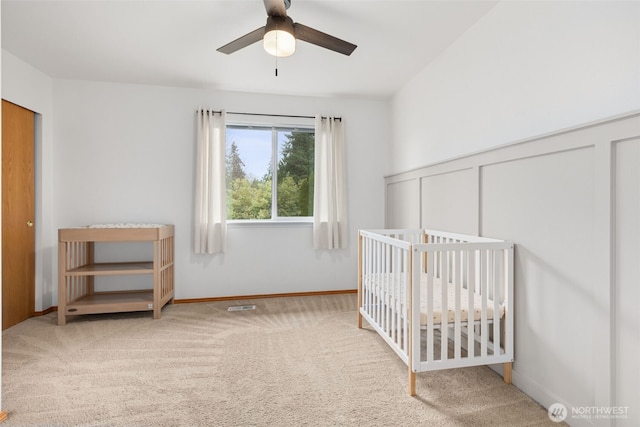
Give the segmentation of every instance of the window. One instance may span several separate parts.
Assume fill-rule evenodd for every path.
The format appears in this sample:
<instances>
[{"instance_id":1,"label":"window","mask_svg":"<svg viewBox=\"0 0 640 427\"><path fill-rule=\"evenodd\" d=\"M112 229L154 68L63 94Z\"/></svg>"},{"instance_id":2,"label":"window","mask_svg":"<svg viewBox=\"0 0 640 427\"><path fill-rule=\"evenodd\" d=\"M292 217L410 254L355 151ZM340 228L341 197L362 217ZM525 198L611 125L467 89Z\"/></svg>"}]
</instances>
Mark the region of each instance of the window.
<instances>
[{"instance_id":1,"label":"window","mask_svg":"<svg viewBox=\"0 0 640 427\"><path fill-rule=\"evenodd\" d=\"M227 220L280 220L308 218L313 217L313 207L314 129L301 127L227 125L226 132Z\"/></svg>"}]
</instances>

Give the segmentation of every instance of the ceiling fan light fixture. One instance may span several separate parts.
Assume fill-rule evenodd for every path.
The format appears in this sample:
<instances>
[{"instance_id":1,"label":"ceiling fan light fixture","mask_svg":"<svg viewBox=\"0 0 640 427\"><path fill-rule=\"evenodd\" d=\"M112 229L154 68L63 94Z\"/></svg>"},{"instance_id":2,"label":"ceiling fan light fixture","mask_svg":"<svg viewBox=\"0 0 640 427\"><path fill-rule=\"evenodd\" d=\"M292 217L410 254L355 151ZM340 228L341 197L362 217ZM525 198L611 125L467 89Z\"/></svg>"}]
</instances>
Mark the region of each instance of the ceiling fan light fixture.
<instances>
[{"instance_id":1,"label":"ceiling fan light fixture","mask_svg":"<svg viewBox=\"0 0 640 427\"><path fill-rule=\"evenodd\" d=\"M274 16L268 18L263 40L263 44L265 51L274 56L279 57L286 57L290 56L295 52L296 46L296 42L294 26L291 18L285 17L278 17Z\"/></svg>"},{"instance_id":2,"label":"ceiling fan light fixture","mask_svg":"<svg viewBox=\"0 0 640 427\"><path fill-rule=\"evenodd\" d=\"M293 20L288 16L286 11L291 4L291 0L263 0L267 15L267 24L217 49L220 52L228 55L262 40L264 49L270 54L277 57L284 57L292 55L296 49L296 39L348 56L358 47L358 46L297 22L294 24Z\"/></svg>"}]
</instances>

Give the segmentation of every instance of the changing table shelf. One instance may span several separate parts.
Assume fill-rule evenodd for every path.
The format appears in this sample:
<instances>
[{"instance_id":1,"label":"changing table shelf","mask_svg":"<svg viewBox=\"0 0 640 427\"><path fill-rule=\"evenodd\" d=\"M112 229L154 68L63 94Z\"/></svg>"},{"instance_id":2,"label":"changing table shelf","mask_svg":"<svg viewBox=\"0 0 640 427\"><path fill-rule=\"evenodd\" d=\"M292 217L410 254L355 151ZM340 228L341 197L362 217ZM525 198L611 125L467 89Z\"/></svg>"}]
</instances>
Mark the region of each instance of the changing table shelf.
<instances>
[{"instance_id":1,"label":"changing table shelf","mask_svg":"<svg viewBox=\"0 0 640 427\"><path fill-rule=\"evenodd\" d=\"M141 224L115 224L107 225L59 229L59 246L58 325L66 325L66 316L89 314L141 311L153 311L154 320L160 318L161 310L164 305L173 302L174 294L174 225ZM153 261L130 261L98 263L94 262L95 242L148 242L153 245ZM95 292L94 287L94 276L125 276L128 275L153 275L153 288L133 291L119 291Z\"/></svg>"},{"instance_id":2,"label":"changing table shelf","mask_svg":"<svg viewBox=\"0 0 640 427\"><path fill-rule=\"evenodd\" d=\"M66 272L68 276L94 276L115 275L130 274L128 275L143 274L153 274L153 262L122 262L120 263L102 263L90 264L78 267Z\"/></svg>"},{"instance_id":3,"label":"changing table shelf","mask_svg":"<svg viewBox=\"0 0 640 427\"><path fill-rule=\"evenodd\" d=\"M72 304L67 307L67 310L73 310L70 314L80 315L83 314L94 314L120 312L149 311L153 308L153 290L142 290L140 291L124 291L120 292L116 291L90 294L75 300Z\"/></svg>"}]
</instances>

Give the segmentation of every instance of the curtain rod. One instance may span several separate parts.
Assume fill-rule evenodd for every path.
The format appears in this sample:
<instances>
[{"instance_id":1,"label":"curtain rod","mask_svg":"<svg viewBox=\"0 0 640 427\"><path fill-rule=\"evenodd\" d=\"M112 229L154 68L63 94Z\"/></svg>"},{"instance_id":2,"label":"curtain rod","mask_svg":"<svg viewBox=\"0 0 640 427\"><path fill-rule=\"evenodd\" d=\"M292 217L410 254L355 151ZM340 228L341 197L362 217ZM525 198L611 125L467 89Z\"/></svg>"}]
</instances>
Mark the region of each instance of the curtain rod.
<instances>
[{"instance_id":1,"label":"curtain rod","mask_svg":"<svg viewBox=\"0 0 640 427\"><path fill-rule=\"evenodd\" d=\"M293 115L271 114L256 113L236 112L227 112L227 114L243 115L252 116L262 116L273 117L296 118L303 118L314 119L314 116ZM219 111L209 110L214 114L221 114L223 111ZM335 120L341 121L341 117L334 117ZM326 119L328 117L321 116L322 119Z\"/></svg>"}]
</instances>

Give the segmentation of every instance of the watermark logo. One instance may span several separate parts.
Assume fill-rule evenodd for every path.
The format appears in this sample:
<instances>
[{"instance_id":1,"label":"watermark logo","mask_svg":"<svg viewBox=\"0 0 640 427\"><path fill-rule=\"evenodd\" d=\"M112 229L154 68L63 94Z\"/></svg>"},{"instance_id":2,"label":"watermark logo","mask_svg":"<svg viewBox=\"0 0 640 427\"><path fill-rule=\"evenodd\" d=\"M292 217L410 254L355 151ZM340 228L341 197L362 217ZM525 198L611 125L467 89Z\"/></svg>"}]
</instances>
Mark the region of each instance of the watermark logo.
<instances>
[{"instance_id":1,"label":"watermark logo","mask_svg":"<svg viewBox=\"0 0 640 427\"><path fill-rule=\"evenodd\" d=\"M588 406L583 406L571 407L570 412L566 406L560 403L553 403L548 409L548 417L554 422L560 423L569 417L572 419L587 419L591 420L598 419L624 419L628 418L628 411L629 407L623 406L608 406L604 407Z\"/></svg>"},{"instance_id":2,"label":"watermark logo","mask_svg":"<svg viewBox=\"0 0 640 427\"><path fill-rule=\"evenodd\" d=\"M551 421L559 423L565 420L568 414L568 410L563 404L559 403L554 403L549 407L548 411L548 415Z\"/></svg>"}]
</instances>

